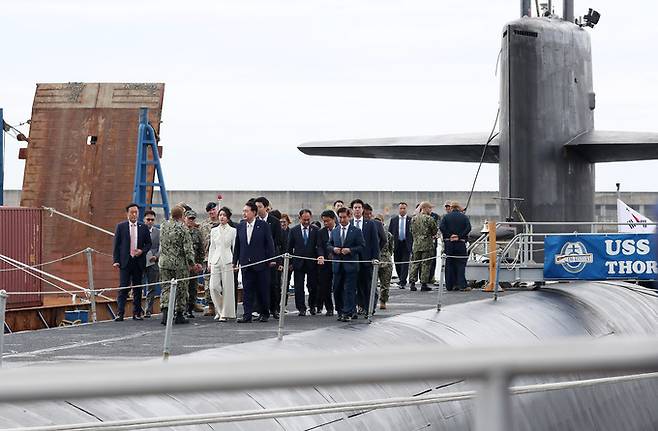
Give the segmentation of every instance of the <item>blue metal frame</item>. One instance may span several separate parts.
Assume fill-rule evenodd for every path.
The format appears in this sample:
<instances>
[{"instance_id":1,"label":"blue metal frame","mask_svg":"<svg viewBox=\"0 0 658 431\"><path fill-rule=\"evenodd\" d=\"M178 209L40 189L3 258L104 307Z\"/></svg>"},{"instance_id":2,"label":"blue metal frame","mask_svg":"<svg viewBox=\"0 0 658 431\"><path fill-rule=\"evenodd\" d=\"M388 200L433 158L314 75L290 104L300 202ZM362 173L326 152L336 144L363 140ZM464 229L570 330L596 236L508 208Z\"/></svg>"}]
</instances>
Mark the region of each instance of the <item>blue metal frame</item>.
<instances>
[{"instance_id":1,"label":"blue metal frame","mask_svg":"<svg viewBox=\"0 0 658 431\"><path fill-rule=\"evenodd\" d=\"M0 206L4 206L4 127L3 114L3 110L4 109L0 108Z\"/></svg>"},{"instance_id":2,"label":"blue metal frame","mask_svg":"<svg viewBox=\"0 0 658 431\"><path fill-rule=\"evenodd\" d=\"M139 220L143 221L144 213L147 209L152 208L159 207L164 209L165 219L169 218L170 210L169 203L157 147L157 142L155 132L153 128L148 122L148 108L142 107L140 112L138 132L137 151L133 198L133 202L137 204L139 208ZM156 204L147 202L147 187L153 187L153 193L155 193L155 187L159 188L162 203ZM148 170L148 165L153 165L157 174L157 183L154 175L154 182L149 182L147 178ZM152 158L148 159L149 148L151 152Z\"/></svg>"}]
</instances>

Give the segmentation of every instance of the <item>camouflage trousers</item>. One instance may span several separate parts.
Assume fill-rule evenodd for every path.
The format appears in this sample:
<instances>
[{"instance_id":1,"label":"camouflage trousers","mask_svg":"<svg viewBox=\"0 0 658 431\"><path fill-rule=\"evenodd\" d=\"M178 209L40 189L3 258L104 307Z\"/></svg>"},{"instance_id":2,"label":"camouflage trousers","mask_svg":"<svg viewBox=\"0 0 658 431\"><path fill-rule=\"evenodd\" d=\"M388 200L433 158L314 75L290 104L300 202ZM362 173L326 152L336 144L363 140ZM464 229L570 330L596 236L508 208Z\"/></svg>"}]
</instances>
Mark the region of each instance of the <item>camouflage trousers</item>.
<instances>
[{"instance_id":1,"label":"camouflage trousers","mask_svg":"<svg viewBox=\"0 0 658 431\"><path fill-rule=\"evenodd\" d=\"M414 283L418 280L420 274L420 283L426 284L430 282L431 276L430 271L432 260L425 260L421 262L415 262L411 263L410 267L409 276L409 282ZM431 249L426 251L414 251L411 260L415 261L425 259L432 257L432 253Z\"/></svg>"},{"instance_id":2,"label":"camouflage trousers","mask_svg":"<svg viewBox=\"0 0 658 431\"><path fill-rule=\"evenodd\" d=\"M392 262L387 262L385 261L380 264L378 271L378 277L380 285L380 301L387 304L389 297L389 289L392 276L393 268Z\"/></svg>"},{"instance_id":3,"label":"camouflage trousers","mask_svg":"<svg viewBox=\"0 0 658 431\"><path fill-rule=\"evenodd\" d=\"M214 306L210 292L210 273L208 272L209 273L204 273L204 278L203 276L204 284L204 298L208 306Z\"/></svg>"},{"instance_id":4,"label":"camouflage trousers","mask_svg":"<svg viewBox=\"0 0 658 431\"><path fill-rule=\"evenodd\" d=\"M189 277L189 271L187 268L181 269L168 269L160 268L161 292L160 300L161 304L161 308L168 308L169 296L171 286L169 282L172 279L180 279ZM175 312L185 312L188 298L188 281L182 281L177 284L175 302Z\"/></svg>"},{"instance_id":5,"label":"camouflage trousers","mask_svg":"<svg viewBox=\"0 0 658 431\"><path fill-rule=\"evenodd\" d=\"M191 279L186 282L187 284L188 293L187 302L187 306L186 311L190 312L194 312L194 307L196 303L197 295L198 278L195 277ZM187 277L193 277L198 274L190 271Z\"/></svg>"}]
</instances>

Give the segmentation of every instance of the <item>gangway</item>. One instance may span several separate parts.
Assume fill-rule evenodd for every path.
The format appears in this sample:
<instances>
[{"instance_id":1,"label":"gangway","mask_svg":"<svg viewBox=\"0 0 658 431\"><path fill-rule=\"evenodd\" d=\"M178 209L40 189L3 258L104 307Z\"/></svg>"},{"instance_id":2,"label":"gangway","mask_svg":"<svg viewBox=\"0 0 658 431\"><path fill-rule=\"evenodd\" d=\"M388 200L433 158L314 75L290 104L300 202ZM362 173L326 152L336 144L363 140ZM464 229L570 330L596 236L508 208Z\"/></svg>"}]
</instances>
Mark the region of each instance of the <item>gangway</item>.
<instances>
[{"instance_id":1,"label":"gangway","mask_svg":"<svg viewBox=\"0 0 658 431\"><path fill-rule=\"evenodd\" d=\"M142 106L140 113L138 131L137 153L133 197L133 202L137 204L139 208L139 220L143 222L144 212L149 208L163 208L165 219L169 219L169 214L170 208L157 146L157 135L148 120L148 108ZM153 196L156 186L159 190L161 199L161 203L153 203ZM153 166L153 181L149 181L149 166ZM147 190L150 186L152 190L149 203ZM157 182L155 177L157 172ZM149 159L149 150L151 156Z\"/></svg>"}]
</instances>

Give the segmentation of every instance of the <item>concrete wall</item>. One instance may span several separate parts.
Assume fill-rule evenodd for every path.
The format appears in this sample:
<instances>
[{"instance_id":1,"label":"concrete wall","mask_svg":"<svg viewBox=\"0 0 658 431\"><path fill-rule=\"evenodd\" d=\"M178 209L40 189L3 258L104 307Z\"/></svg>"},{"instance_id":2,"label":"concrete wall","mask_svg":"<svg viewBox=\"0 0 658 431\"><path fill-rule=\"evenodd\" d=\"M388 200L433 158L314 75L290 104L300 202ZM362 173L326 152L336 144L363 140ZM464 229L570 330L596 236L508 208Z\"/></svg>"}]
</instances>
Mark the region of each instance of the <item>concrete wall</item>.
<instances>
[{"instance_id":1,"label":"concrete wall","mask_svg":"<svg viewBox=\"0 0 658 431\"><path fill-rule=\"evenodd\" d=\"M253 197L264 196L269 199L273 207L289 214L294 215L302 208L310 208L317 220L321 211L331 207L334 200L341 199L347 203L357 197L373 205L375 214L382 213L388 218L397 213L397 202L406 201L412 206L423 200L428 200L437 206L437 213L442 211L442 205L445 200L458 200L464 205L468 196L468 191L423 192L395 191L380 192L376 191L230 191L222 192L223 198L222 204L231 208L234 213L234 220L239 219L242 207L247 200ZM474 229L479 228L486 218L499 218L499 201L495 199L499 192L474 192L468 212ZM171 206L183 201L199 212L201 219L205 213L205 205L210 201L216 201L217 193L212 191L190 191L176 190L168 192ZM621 199L649 218L655 219L654 205L658 202L658 192L624 192ZM598 221L616 221L616 192L597 192L595 197L596 205L595 214ZM5 206L17 206L20 202L20 190L7 190L4 192Z\"/></svg>"}]
</instances>

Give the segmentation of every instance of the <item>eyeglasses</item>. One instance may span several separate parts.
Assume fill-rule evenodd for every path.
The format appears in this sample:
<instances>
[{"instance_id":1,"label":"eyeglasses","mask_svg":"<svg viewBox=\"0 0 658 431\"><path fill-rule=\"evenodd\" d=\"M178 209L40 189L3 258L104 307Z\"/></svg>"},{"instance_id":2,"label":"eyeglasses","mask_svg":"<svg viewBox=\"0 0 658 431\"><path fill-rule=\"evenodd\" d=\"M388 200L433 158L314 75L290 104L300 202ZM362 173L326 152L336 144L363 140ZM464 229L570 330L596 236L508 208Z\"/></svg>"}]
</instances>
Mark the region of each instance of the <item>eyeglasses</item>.
<instances>
[{"instance_id":1,"label":"eyeglasses","mask_svg":"<svg viewBox=\"0 0 658 431\"><path fill-rule=\"evenodd\" d=\"M153 218L146 218L145 221L155 221L155 219Z\"/></svg>"}]
</instances>

